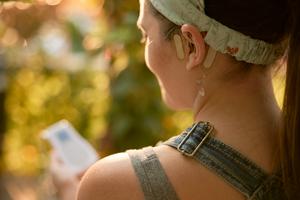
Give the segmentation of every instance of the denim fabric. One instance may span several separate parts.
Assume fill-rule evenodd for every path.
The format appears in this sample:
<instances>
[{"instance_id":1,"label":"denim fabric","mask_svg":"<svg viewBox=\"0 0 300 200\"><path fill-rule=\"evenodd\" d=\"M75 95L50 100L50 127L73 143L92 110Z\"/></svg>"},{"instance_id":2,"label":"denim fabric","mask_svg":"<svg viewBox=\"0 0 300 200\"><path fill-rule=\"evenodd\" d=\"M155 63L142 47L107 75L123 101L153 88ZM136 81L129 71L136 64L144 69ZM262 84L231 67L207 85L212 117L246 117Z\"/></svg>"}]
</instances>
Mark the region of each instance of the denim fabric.
<instances>
[{"instance_id":1,"label":"denim fabric","mask_svg":"<svg viewBox=\"0 0 300 200\"><path fill-rule=\"evenodd\" d=\"M152 147L147 147L140 150L128 150L127 152L129 156L136 175L139 179L140 185L143 191L145 200L180 200L176 193L173 187L169 181L159 161L159 160Z\"/></svg>"},{"instance_id":2,"label":"denim fabric","mask_svg":"<svg viewBox=\"0 0 300 200\"><path fill-rule=\"evenodd\" d=\"M202 122L194 124L180 135L171 138L162 144L173 147L185 155L193 152L201 142L203 142L200 147L191 158L196 160L203 165L221 177L244 195L247 199L256 200L282 200L286 199L283 192L281 179L279 173L268 174L258 166L240 153L229 146L217 140L210 136L203 140L209 131L211 127L208 123ZM181 143L180 149L178 148Z\"/></svg>"}]
</instances>

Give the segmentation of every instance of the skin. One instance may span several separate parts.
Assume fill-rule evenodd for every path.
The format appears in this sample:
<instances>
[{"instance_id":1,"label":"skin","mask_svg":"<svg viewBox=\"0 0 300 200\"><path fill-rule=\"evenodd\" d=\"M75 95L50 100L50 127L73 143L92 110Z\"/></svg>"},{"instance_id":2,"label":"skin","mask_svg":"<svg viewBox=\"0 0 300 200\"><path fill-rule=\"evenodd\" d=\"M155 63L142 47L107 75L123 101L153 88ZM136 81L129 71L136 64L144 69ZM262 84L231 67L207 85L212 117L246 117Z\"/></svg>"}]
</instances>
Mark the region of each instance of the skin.
<instances>
[{"instance_id":1,"label":"skin","mask_svg":"<svg viewBox=\"0 0 300 200\"><path fill-rule=\"evenodd\" d=\"M170 107L176 110L189 109L195 112L195 121L210 121L215 127L214 137L236 149L258 165L268 173L275 171L276 139L276 131L279 127L280 111L274 96L270 69L264 66L253 65L250 67L228 55L218 53L211 68L205 70L202 64L209 48L204 42L202 34L195 26L184 24L181 29L185 53L185 59L178 60L173 41L166 41L160 31L160 21L154 17L145 5L144 0L140 0L140 13L138 25L142 32L147 36L145 46L145 59L148 67L156 77L160 85L164 102ZM166 173L177 193L181 199L203 199L207 200L224 199L237 200L246 198L224 181L195 161L184 156L170 147L163 145L154 148ZM132 199L143 199L143 195L129 158L126 153L119 153L105 158L99 161L87 171L82 180L78 193L78 200L109 199ZM203 86L205 90L205 96L197 99L199 88L197 81L205 75Z\"/></svg>"}]
</instances>

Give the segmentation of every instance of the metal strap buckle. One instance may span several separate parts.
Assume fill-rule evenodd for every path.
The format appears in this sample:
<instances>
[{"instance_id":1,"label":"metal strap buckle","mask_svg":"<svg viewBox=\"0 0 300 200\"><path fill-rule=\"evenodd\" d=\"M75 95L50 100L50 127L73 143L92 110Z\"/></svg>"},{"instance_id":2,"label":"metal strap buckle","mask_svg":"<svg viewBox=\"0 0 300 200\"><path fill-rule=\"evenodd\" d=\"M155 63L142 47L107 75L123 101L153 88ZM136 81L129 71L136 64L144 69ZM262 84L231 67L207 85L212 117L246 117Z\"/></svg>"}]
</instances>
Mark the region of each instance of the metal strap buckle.
<instances>
[{"instance_id":1,"label":"metal strap buckle","mask_svg":"<svg viewBox=\"0 0 300 200\"><path fill-rule=\"evenodd\" d=\"M177 150L181 152L183 154L190 157L193 157L198 150L202 145L204 142L208 137L210 135L214 128L209 122L204 122L207 126L208 124L209 130L197 146L192 153L190 153L186 152L183 148L182 150L181 148L187 140L191 135L196 128L201 122L197 122L199 123L196 123L181 142L177 148Z\"/></svg>"}]
</instances>

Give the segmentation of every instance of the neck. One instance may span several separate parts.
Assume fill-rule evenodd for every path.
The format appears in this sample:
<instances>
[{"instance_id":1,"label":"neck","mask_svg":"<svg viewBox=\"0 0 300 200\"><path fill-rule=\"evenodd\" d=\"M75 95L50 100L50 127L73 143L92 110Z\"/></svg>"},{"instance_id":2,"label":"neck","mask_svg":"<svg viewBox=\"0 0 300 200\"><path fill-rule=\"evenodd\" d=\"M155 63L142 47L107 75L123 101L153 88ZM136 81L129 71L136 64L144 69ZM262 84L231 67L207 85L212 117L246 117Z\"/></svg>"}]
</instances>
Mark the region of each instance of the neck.
<instances>
[{"instance_id":1,"label":"neck","mask_svg":"<svg viewBox=\"0 0 300 200\"><path fill-rule=\"evenodd\" d=\"M243 77L241 77L239 82L234 84L230 83L214 83L216 84L209 89L214 91L209 93L199 102L198 110L193 112L197 113L194 116L195 121L208 121L213 124L217 132L217 137L223 138L244 137L249 137L274 132L278 127L280 116L280 111L273 92L271 76L270 74L263 74L255 70L250 71Z\"/></svg>"},{"instance_id":2,"label":"neck","mask_svg":"<svg viewBox=\"0 0 300 200\"><path fill-rule=\"evenodd\" d=\"M271 72L261 66L248 66L227 65L225 61L219 56L212 67L207 71L205 80L203 86L205 89L205 96L202 98L195 98L199 101L195 105L196 110L194 110L195 115L194 117L195 121L209 121L214 127L213 137L220 140L245 155L267 171L270 172L277 168L277 149L278 145L277 138L277 134L280 124L281 112L274 95L272 83Z\"/></svg>"}]
</instances>

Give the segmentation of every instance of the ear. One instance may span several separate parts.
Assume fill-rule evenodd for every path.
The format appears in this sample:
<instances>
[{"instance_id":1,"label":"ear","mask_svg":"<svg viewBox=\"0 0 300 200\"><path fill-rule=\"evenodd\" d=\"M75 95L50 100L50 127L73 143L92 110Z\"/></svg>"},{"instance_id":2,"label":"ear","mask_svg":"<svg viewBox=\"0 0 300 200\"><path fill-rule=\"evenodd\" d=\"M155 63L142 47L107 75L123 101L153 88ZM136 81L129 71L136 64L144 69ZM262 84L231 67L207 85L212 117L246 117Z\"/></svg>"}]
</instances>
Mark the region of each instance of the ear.
<instances>
[{"instance_id":1,"label":"ear","mask_svg":"<svg viewBox=\"0 0 300 200\"><path fill-rule=\"evenodd\" d=\"M200 64L204 62L205 57L206 53L206 47L204 39L201 33L198 28L192 25L186 24L181 27L181 31L183 36L185 39L185 44L187 64L186 66L187 70L191 70L196 67Z\"/></svg>"}]
</instances>

